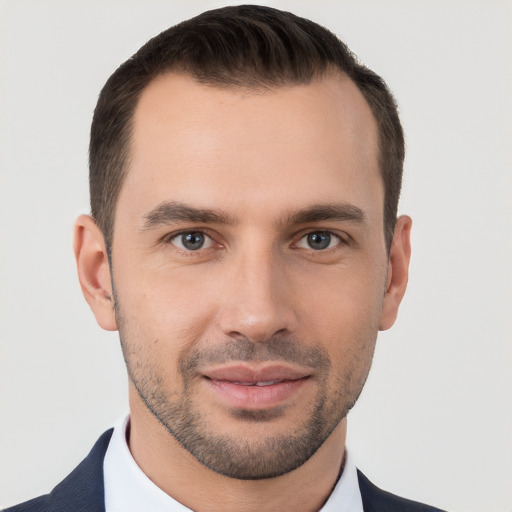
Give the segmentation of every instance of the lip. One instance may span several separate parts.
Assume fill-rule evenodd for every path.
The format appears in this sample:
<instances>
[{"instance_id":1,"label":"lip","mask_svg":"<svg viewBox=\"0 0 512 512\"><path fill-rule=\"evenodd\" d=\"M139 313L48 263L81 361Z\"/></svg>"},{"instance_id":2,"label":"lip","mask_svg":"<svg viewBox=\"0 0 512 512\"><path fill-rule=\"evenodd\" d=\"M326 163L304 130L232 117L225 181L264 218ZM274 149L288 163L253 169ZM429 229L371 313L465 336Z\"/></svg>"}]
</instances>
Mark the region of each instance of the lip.
<instances>
[{"instance_id":1,"label":"lip","mask_svg":"<svg viewBox=\"0 0 512 512\"><path fill-rule=\"evenodd\" d=\"M236 365L216 368L203 372L204 380L209 389L220 402L230 407L241 409L261 410L279 406L292 399L309 380L311 375L303 370L280 364L267 365L260 367L251 367L243 365Z\"/></svg>"},{"instance_id":2,"label":"lip","mask_svg":"<svg viewBox=\"0 0 512 512\"><path fill-rule=\"evenodd\" d=\"M204 376L212 380L235 382L254 384L258 382L273 381L278 380L285 381L292 381L301 379L305 377L309 376L308 372L295 368L281 364L266 365L258 367L254 367L239 364L222 367L219 367L207 370L203 372Z\"/></svg>"}]
</instances>

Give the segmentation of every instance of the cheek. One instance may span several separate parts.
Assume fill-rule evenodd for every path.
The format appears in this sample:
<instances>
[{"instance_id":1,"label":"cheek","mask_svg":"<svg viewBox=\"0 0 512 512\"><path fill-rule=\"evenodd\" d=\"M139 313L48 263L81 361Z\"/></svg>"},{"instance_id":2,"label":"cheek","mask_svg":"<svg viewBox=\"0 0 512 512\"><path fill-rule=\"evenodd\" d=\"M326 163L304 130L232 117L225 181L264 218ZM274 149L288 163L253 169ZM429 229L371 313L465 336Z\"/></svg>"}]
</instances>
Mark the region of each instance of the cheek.
<instances>
[{"instance_id":1,"label":"cheek","mask_svg":"<svg viewBox=\"0 0 512 512\"><path fill-rule=\"evenodd\" d=\"M382 304L385 275L380 271L370 272L366 266L367 272L343 272L338 269L315 286L307 286L309 293L303 293L304 301L301 309L302 325L305 337L323 344L329 352L334 371L333 379L355 372L354 378L358 380L365 378L370 366L377 337Z\"/></svg>"},{"instance_id":2,"label":"cheek","mask_svg":"<svg viewBox=\"0 0 512 512\"><path fill-rule=\"evenodd\" d=\"M301 315L309 318L308 322L311 327L319 333L340 334L352 331L378 330L378 326L384 293L385 271L383 266L367 265L363 264L332 268L319 275L312 275L311 278L302 279L296 291L297 296L300 297Z\"/></svg>"},{"instance_id":3,"label":"cheek","mask_svg":"<svg viewBox=\"0 0 512 512\"><path fill-rule=\"evenodd\" d=\"M139 332L146 332L146 338L171 339L178 343L199 337L208 321L215 313L213 292L218 288L218 283L214 282L213 275L209 277L190 270L190 268L178 269L145 268L140 264L135 272L128 272L122 269L118 272L119 276L134 276L134 279L119 278L115 275L116 291L126 321L136 325Z\"/></svg>"},{"instance_id":4,"label":"cheek","mask_svg":"<svg viewBox=\"0 0 512 512\"><path fill-rule=\"evenodd\" d=\"M327 386L331 397L337 404L347 404L348 410L352 407L357 399L364 385L371 367L378 333L379 312L380 308L375 305L367 302L343 298L339 301L337 307L329 309L329 318L326 322L325 336L321 341L327 349L332 366Z\"/></svg>"}]
</instances>

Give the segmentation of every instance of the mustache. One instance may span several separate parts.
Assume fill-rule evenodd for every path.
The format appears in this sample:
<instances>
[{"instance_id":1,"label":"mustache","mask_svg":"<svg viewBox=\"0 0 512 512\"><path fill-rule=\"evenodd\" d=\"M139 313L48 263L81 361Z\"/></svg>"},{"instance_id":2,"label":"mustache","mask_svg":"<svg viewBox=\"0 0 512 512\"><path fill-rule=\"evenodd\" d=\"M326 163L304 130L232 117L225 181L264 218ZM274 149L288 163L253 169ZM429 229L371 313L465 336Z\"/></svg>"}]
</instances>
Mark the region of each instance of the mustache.
<instances>
[{"instance_id":1,"label":"mustache","mask_svg":"<svg viewBox=\"0 0 512 512\"><path fill-rule=\"evenodd\" d=\"M182 355L179 362L179 373L190 374L205 366L224 364L232 362L258 363L273 362L277 361L294 364L317 370L328 370L331 365L327 352L322 346L316 345L312 346L306 345L298 340L290 337L274 337L264 342L255 342L243 337L238 339L229 339L222 343L211 346L206 346L200 349L196 348Z\"/></svg>"}]
</instances>

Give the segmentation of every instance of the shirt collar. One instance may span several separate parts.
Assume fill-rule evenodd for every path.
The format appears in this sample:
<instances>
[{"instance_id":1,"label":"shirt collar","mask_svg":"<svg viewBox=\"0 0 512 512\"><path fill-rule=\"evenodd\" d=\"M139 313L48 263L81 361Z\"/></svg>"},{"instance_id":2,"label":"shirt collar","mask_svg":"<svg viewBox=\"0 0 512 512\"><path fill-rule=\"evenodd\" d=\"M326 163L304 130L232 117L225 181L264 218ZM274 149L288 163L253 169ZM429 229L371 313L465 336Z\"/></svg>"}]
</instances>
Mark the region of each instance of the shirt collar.
<instances>
[{"instance_id":1,"label":"shirt collar","mask_svg":"<svg viewBox=\"0 0 512 512\"><path fill-rule=\"evenodd\" d=\"M139 512L143 510L150 510L156 512L190 512L190 510L167 494L148 478L133 459L126 440L126 429L128 424L129 416L118 421L114 428L113 434L104 459L104 473L105 507L106 512ZM361 495L359 487L356 468L348 450L342 474L329 498L319 512L359 512L363 511Z\"/></svg>"}]
</instances>

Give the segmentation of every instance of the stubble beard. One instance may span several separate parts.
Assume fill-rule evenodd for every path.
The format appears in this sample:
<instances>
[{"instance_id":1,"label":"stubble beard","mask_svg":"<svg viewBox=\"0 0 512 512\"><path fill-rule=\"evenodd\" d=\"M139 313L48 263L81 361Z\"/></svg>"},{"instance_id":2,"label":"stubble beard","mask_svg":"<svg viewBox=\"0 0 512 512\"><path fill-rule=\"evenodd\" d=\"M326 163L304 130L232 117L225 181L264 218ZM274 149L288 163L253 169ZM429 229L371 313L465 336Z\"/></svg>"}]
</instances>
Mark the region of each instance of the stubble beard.
<instances>
[{"instance_id":1,"label":"stubble beard","mask_svg":"<svg viewBox=\"0 0 512 512\"><path fill-rule=\"evenodd\" d=\"M336 383L334 396L329 397L327 385L331 364L324 349L320 347L305 347L296 340L277 338L264 344L257 344L245 339L228 341L219 348L182 354L179 361L179 374L182 380L180 394L172 395L166 391L161 370L156 362L148 360L141 362L137 355L126 341L124 329L119 328L121 343L129 377L147 408L175 439L202 464L217 473L231 478L243 480L257 480L275 477L291 472L304 464L321 446L353 406L359 395L367 375L358 383L354 382L352 370ZM315 368L316 374L321 376L318 381L318 389L313 409L303 422L290 433L270 435L256 439L241 435L226 435L216 434L204 415L194 401L192 381L195 369L203 362L220 363L227 361L273 361L277 359L290 362L302 361ZM281 413L277 408L269 411L239 410L233 411L232 418L242 423L267 423L271 432L273 419Z\"/></svg>"},{"instance_id":2,"label":"stubble beard","mask_svg":"<svg viewBox=\"0 0 512 512\"><path fill-rule=\"evenodd\" d=\"M139 381L133 382L142 400L154 416L179 443L202 464L216 473L239 480L257 480L275 477L285 474L299 467L309 459L332 431L327 431L322 414L324 399L320 399L313 413L304 425L287 435L269 435L262 438L254 439L241 435L217 435L198 409L194 408L193 401L189 394L185 393L179 402L171 402L156 389L149 389ZM238 410L232 415L234 420L243 423L271 424L274 414L266 411ZM340 422L336 421L331 430Z\"/></svg>"}]
</instances>

